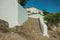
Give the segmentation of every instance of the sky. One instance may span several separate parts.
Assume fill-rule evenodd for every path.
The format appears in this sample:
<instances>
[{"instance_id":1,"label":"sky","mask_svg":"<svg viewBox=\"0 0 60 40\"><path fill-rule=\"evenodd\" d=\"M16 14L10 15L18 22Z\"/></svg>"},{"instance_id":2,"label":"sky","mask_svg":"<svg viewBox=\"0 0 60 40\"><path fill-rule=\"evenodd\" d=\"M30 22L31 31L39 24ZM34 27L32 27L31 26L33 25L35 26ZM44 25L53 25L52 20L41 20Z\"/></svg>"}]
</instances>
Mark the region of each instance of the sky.
<instances>
[{"instance_id":1,"label":"sky","mask_svg":"<svg viewBox=\"0 0 60 40\"><path fill-rule=\"evenodd\" d=\"M41 10L44 10L49 12L52 13L60 12L60 0L30 0L26 3L25 8L31 7L35 7Z\"/></svg>"}]
</instances>

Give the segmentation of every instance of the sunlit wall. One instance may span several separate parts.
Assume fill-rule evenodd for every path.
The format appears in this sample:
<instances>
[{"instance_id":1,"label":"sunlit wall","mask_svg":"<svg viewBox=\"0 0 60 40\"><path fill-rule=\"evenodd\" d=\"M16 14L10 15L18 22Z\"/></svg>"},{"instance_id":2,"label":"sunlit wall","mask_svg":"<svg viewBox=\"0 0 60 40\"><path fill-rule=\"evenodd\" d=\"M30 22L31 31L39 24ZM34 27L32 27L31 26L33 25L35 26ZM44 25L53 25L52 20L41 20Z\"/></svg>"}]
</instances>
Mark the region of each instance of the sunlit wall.
<instances>
[{"instance_id":1,"label":"sunlit wall","mask_svg":"<svg viewBox=\"0 0 60 40\"><path fill-rule=\"evenodd\" d=\"M7 21L9 23L9 27L12 28L14 26L18 25L22 24L26 19L27 21L27 15L25 11L22 10L25 10L21 7L20 9L20 6L18 6L17 0L0 0L0 19ZM25 16L25 14L26 14L26 15ZM21 24L19 24L19 23L20 23Z\"/></svg>"}]
</instances>

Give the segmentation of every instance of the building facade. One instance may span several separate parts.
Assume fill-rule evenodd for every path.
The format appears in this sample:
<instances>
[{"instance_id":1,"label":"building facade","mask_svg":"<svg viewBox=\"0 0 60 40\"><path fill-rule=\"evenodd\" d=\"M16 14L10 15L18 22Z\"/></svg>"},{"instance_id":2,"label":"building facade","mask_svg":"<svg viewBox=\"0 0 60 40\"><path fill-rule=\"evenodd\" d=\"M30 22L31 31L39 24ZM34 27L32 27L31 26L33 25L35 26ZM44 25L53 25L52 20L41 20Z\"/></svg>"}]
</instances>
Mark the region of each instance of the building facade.
<instances>
[{"instance_id":1,"label":"building facade","mask_svg":"<svg viewBox=\"0 0 60 40\"><path fill-rule=\"evenodd\" d=\"M22 6L18 4L17 0L0 0L0 19L7 21L9 24L10 29L11 28L17 25L22 25L22 23L26 21L28 19L28 15L27 15L25 10Z\"/></svg>"}]
</instances>

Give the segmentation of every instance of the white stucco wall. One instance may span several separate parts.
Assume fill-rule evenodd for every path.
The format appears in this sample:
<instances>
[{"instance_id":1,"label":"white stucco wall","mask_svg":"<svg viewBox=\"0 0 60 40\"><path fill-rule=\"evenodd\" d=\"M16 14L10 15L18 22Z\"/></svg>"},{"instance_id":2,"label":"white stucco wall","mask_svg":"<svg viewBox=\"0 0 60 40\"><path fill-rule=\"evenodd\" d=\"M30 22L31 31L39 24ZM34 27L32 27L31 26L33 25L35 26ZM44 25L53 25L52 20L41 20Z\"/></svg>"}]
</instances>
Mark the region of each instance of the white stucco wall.
<instances>
[{"instance_id":1,"label":"white stucco wall","mask_svg":"<svg viewBox=\"0 0 60 40\"><path fill-rule=\"evenodd\" d=\"M18 6L17 0L0 0L0 19L7 21L9 23L9 27L12 28L13 26L20 25L21 23L23 23L24 20L23 19L27 20L27 17L26 17L27 15L25 11L22 10L25 10L22 7L21 8ZM26 16L24 14L26 14ZM19 8L19 11L18 11ZM19 16L21 16L19 17ZM23 19L22 19L23 18ZM21 19L22 19L22 20ZM19 24L20 23L20 24Z\"/></svg>"},{"instance_id":2,"label":"white stucco wall","mask_svg":"<svg viewBox=\"0 0 60 40\"><path fill-rule=\"evenodd\" d=\"M19 24L20 25L22 25L28 18L27 12L26 11L22 6L18 4L18 16L19 20L18 18Z\"/></svg>"}]
</instances>

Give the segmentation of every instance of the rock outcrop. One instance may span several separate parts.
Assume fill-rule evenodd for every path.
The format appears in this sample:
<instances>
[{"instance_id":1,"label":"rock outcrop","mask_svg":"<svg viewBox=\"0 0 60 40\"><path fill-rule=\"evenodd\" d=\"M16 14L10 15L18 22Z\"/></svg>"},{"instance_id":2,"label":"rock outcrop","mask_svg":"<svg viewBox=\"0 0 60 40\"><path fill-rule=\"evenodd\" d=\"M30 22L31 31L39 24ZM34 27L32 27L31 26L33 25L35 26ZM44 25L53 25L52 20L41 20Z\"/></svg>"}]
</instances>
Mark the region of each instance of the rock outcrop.
<instances>
[{"instance_id":1,"label":"rock outcrop","mask_svg":"<svg viewBox=\"0 0 60 40\"><path fill-rule=\"evenodd\" d=\"M56 31L49 30L49 36L51 37L48 38L44 36L43 36L40 26L39 19L37 19L29 18L27 21L20 26L16 26L12 28L9 28L9 26L8 22L4 21L5 20L0 20L0 40L60 40L60 27L58 27Z\"/></svg>"}]
</instances>

